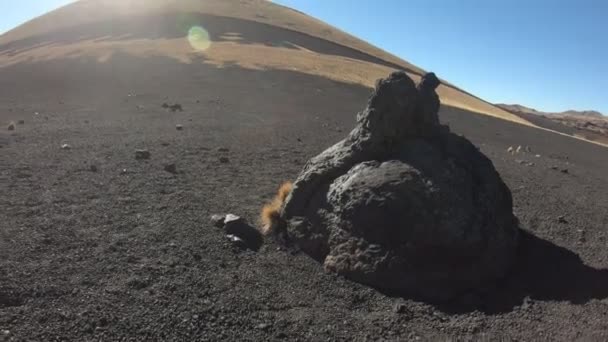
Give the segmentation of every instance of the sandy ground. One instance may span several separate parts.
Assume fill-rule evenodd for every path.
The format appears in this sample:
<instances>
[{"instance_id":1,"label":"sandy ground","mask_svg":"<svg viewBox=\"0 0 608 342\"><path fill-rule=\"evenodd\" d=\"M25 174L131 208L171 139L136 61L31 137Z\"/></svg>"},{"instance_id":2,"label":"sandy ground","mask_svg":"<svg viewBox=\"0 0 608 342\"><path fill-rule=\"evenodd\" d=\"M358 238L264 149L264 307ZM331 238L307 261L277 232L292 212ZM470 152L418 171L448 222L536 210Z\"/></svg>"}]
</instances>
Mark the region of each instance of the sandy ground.
<instances>
[{"instance_id":1,"label":"sandy ground","mask_svg":"<svg viewBox=\"0 0 608 342\"><path fill-rule=\"evenodd\" d=\"M321 266L305 255L285 251L269 240L258 253L237 251L209 221L210 214L229 212L241 215L255 224L260 206L271 197L281 181L294 178L307 160L344 136L353 126L356 112L362 109L370 89L293 71L248 70L239 67L170 63L164 57L141 59L119 54L111 65L89 60L32 64L1 69L0 122L25 120L14 132L0 130L0 340L288 340L292 341L437 340L452 338L497 339L604 340L608 339L608 216L607 149L544 131L448 107L441 109L441 120L473 141L493 162L513 192L515 212L529 233L523 240L518 264L511 275L488 293L472 294L453 303L434 305L389 296L322 271ZM513 155L506 152L508 146L530 146L532 153ZM163 102L181 103L185 112L169 112L160 107ZM151 160L134 160L135 149L149 149ZM176 163L177 175L163 170L166 163ZM229 163L218 162L221 156L229 157ZM72 149L60 149L66 142Z\"/></svg>"}]
</instances>

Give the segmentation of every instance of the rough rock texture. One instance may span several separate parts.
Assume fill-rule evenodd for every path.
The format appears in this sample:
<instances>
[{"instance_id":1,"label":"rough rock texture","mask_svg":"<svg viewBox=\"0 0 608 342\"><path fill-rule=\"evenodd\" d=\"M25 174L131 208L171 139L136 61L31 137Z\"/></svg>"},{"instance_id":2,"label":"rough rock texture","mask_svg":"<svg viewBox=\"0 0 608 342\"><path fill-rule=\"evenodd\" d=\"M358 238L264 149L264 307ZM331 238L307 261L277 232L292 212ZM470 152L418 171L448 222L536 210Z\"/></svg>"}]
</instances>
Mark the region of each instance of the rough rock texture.
<instances>
[{"instance_id":1,"label":"rough rock texture","mask_svg":"<svg viewBox=\"0 0 608 342\"><path fill-rule=\"evenodd\" d=\"M384 290L432 300L444 300L467 291L480 288L505 275L515 256L518 233L517 222L513 214L511 193L487 158L466 139L449 132L438 120L439 99L435 91L440 81L432 73L425 75L418 86L404 73L397 72L379 81L366 109L357 116L357 126L346 138L310 160L299 176L282 210L281 216L285 223L287 237L309 255L323 263L325 268L352 279Z\"/></svg>"}]
</instances>

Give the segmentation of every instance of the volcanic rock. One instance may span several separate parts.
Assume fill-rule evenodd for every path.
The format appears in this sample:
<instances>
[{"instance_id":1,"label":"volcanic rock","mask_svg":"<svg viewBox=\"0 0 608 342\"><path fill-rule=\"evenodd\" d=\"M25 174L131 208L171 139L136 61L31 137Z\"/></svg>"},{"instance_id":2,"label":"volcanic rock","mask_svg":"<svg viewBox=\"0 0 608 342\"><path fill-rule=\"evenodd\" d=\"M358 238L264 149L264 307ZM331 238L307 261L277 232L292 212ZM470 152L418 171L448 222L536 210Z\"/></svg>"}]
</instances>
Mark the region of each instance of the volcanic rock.
<instances>
[{"instance_id":1,"label":"volcanic rock","mask_svg":"<svg viewBox=\"0 0 608 342\"><path fill-rule=\"evenodd\" d=\"M213 214L210 219L212 224L216 227L219 228L223 227L224 225L226 215Z\"/></svg>"},{"instance_id":2,"label":"volcanic rock","mask_svg":"<svg viewBox=\"0 0 608 342\"><path fill-rule=\"evenodd\" d=\"M181 113L183 110L183 109L181 105L176 103L177 104L170 105L169 108L172 112L180 111Z\"/></svg>"},{"instance_id":3,"label":"volcanic rock","mask_svg":"<svg viewBox=\"0 0 608 342\"><path fill-rule=\"evenodd\" d=\"M237 237L242 240L246 243L247 247L253 250L258 250L263 243L262 237L259 231L254 227L250 225L242 218L238 216L231 214L226 214L224 221L224 230L227 235L232 235Z\"/></svg>"},{"instance_id":4,"label":"volcanic rock","mask_svg":"<svg viewBox=\"0 0 608 342\"><path fill-rule=\"evenodd\" d=\"M164 170L172 174L177 174L177 168L175 163L169 163L164 165Z\"/></svg>"},{"instance_id":5,"label":"volcanic rock","mask_svg":"<svg viewBox=\"0 0 608 342\"><path fill-rule=\"evenodd\" d=\"M438 117L440 102L435 90L440 82L434 74L425 74L418 86L403 72L397 72L378 82L366 108L357 115L357 125L346 138L310 160L299 175L281 211L282 227L278 230L303 251L323 264L326 270L335 272L353 280L387 291L433 301L449 299L468 291L485 287L506 274L514 259L518 236L517 221L513 214L511 193L496 171L491 161L466 139L450 132L447 126L440 125Z\"/></svg>"},{"instance_id":6,"label":"volcanic rock","mask_svg":"<svg viewBox=\"0 0 608 342\"><path fill-rule=\"evenodd\" d=\"M248 243L238 236L231 234L227 234L226 237L234 246L242 250L244 250L248 248Z\"/></svg>"},{"instance_id":7,"label":"volcanic rock","mask_svg":"<svg viewBox=\"0 0 608 342\"><path fill-rule=\"evenodd\" d=\"M145 160L150 159L151 155L151 154L148 150L142 149L140 149L135 151L135 159L138 160Z\"/></svg>"},{"instance_id":8,"label":"volcanic rock","mask_svg":"<svg viewBox=\"0 0 608 342\"><path fill-rule=\"evenodd\" d=\"M161 106L162 108L167 109L173 112L179 111L182 112L183 110L183 109L182 105L178 103L171 104L164 102Z\"/></svg>"}]
</instances>

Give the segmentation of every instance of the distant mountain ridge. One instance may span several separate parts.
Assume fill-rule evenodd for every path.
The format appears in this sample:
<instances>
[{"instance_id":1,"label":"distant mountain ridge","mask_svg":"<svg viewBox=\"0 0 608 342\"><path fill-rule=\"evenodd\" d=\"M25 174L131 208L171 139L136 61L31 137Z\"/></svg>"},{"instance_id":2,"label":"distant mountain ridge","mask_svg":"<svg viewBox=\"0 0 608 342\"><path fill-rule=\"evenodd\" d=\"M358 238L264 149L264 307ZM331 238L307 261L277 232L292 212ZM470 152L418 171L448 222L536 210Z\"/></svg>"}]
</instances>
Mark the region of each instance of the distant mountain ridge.
<instances>
[{"instance_id":1,"label":"distant mountain ridge","mask_svg":"<svg viewBox=\"0 0 608 342\"><path fill-rule=\"evenodd\" d=\"M590 110L582 111L571 110L555 113L538 111L532 108L516 104L494 104L499 108L518 116L532 123L537 126L592 141L604 144L608 144L608 117L597 111Z\"/></svg>"},{"instance_id":2,"label":"distant mountain ridge","mask_svg":"<svg viewBox=\"0 0 608 342\"><path fill-rule=\"evenodd\" d=\"M604 115L598 111L590 110L576 111L578 110L570 110L562 112L543 112L532 108L517 104L505 104L499 103L495 105L505 110L515 114L531 114L553 116L578 116L600 118L604 117Z\"/></svg>"}]
</instances>

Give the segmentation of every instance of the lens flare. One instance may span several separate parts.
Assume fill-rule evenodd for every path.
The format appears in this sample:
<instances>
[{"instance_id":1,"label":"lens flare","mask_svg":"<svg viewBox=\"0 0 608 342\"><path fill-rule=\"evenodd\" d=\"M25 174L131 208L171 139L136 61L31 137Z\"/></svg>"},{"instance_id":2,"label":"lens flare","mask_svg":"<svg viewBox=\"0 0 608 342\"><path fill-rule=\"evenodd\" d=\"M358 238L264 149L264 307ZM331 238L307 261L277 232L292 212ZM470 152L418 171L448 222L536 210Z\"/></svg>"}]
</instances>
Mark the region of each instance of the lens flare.
<instances>
[{"instance_id":1,"label":"lens flare","mask_svg":"<svg viewBox=\"0 0 608 342\"><path fill-rule=\"evenodd\" d=\"M203 27L199 26L194 26L189 29L188 34L188 40L193 49L200 51L204 51L208 49L211 45L211 41L208 32Z\"/></svg>"}]
</instances>

